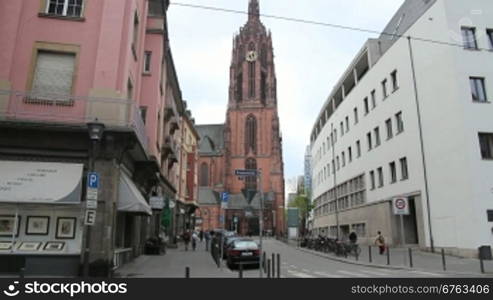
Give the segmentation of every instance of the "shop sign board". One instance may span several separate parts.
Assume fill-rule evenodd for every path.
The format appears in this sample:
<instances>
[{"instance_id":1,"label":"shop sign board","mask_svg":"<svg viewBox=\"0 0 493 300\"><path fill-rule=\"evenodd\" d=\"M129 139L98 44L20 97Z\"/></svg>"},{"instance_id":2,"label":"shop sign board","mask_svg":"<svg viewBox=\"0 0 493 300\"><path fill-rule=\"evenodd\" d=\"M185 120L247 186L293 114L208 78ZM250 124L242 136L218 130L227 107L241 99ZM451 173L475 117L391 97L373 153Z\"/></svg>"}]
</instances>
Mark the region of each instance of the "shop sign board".
<instances>
[{"instance_id":1,"label":"shop sign board","mask_svg":"<svg viewBox=\"0 0 493 300\"><path fill-rule=\"evenodd\" d=\"M149 203L152 209L158 210L162 210L164 207L164 199L163 197L159 197L155 196L157 197L151 197L149 201Z\"/></svg>"},{"instance_id":2,"label":"shop sign board","mask_svg":"<svg viewBox=\"0 0 493 300\"><path fill-rule=\"evenodd\" d=\"M96 217L96 210L87 209L85 214L84 223L87 226L93 226L95 225Z\"/></svg>"}]
</instances>

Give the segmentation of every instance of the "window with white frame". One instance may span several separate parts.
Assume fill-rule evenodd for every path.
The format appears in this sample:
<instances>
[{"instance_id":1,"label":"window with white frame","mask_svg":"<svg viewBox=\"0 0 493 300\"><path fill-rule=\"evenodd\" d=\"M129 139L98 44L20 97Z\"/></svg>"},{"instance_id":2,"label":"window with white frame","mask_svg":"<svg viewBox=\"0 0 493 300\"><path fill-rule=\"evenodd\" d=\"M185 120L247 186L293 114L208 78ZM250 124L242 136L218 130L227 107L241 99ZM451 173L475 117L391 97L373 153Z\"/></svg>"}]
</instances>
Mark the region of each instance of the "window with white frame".
<instances>
[{"instance_id":1,"label":"window with white frame","mask_svg":"<svg viewBox=\"0 0 493 300\"><path fill-rule=\"evenodd\" d=\"M381 84L382 86L383 99L387 98L388 96L387 81L387 79L386 79L384 80L383 80Z\"/></svg>"},{"instance_id":2,"label":"window with white frame","mask_svg":"<svg viewBox=\"0 0 493 300\"><path fill-rule=\"evenodd\" d=\"M400 112L395 115L397 126L397 133L402 133L404 130L404 125L403 121L402 112Z\"/></svg>"},{"instance_id":3,"label":"window with white frame","mask_svg":"<svg viewBox=\"0 0 493 300\"><path fill-rule=\"evenodd\" d=\"M401 180L407 180L409 177L408 166L407 162L407 158L405 157L400 159L401 175Z\"/></svg>"},{"instance_id":4,"label":"window with white frame","mask_svg":"<svg viewBox=\"0 0 493 300\"><path fill-rule=\"evenodd\" d=\"M342 159L342 167L345 167L346 163L346 158L344 150L341 155Z\"/></svg>"},{"instance_id":5,"label":"window with white frame","mask_svg":"<svg viewBox=\"0 0 493 300\"><path fill-rule=\"evenodd\" d=\"M376 91L374 90L372 90L371 95L372 109L375 109L376 107Z\"/></svg>"},{"instance_id":6,"label":"window with white frame","mask_svg":"<svg viewBox=\"0 0 493 300\"><path fill-rule=\"evenodd\" d=\"M387 120L386 121L387 136L387 140L390 140L393 136L393 132L392 121L393 120L389 119Z\"/></svg>"},{"instance_id":7,"label":"window with white frame","mask_svg":"<svg viewBox=\"0 0 493 300\"><path fill-rule=\"evenodd\" d=\"M372 136L370 131L368 134L367 132L367 139L368 147L368 151L371 151L373 147L372 142Z\"/></svg>"},{"instance_id":8,"label":"window with white frame","mask_svg":"<svg viewBox=\"0 0 493 300\"><path fill-rule=\"evenodd\" d=\"M489 160L493 159L493 133L479 133L479 138L481 154L483 159L487 159Z\"/></svg>"},{"instance_id":9,"label":"window with white frame","mask_svg":"<svg viewBox=\"0 0 493 300\"><path fill-rule=\"evenodd\" d=\"M345 120L346 128L346 132L349 132L350 130L349 120L349 116L346 116Z\"/></svg>"},{"instance_id":10,"label":"window with white frame","mask_svg":"<svg viewBox=\"0 0 493 300\"><path fill-rule=\"evenodd\" d=\"M488 28L487 33L489 44L490 49L492 49L493 51L493 29L489 29Z\"/></svg>"},{"instance_id":11,"label":"window with white frame","mask_svg":"<svg viewBox=\"0 0 493 300\"><path fill-rule=\"evenodd\" d=\"M366 235L366 224L364 223L361 223L357 224L353 224L352 227L352 231L354 231L357 235L357 236L361 237L365 237Z\"/></svg>"},{"instance_id":12,"label":"window with white frame","mask_svg":"<svg viewBox=\"0 0 493 300\"><path fill-rule=\"evenodd\" d=\"M344 134L344 125L342 121L341 120L340 124L341 138Z\"/></svg>"},{"instance_id":13,"label":"window with white frame","mask_svg":"<svg viewBox=\"0 0 493 300\"><path fill-rule=\"evenodd\" d=\"M352 147L348 147L348 162L351 163L353 158L352 153Z\"/></svg>"},{"instance_id":14,"label":"window with white frame","mask_svg":"<svg viewBox=\"0 0 493 300\"><path fill-rule=\"evenodd\" d=\"M393 183L397 182L397 179L396 166L395 162L391 162L389 165L389 167L391 178L391 183Z\"/></svg>"},{"instance_id":15,"label":"window with white frame","mask_svg":"<svg viewBox=\"0 0 493 300\"><path fill-rule=\"evenodd\" d=\"M83 4L83 0L48 0L47 2L46 13L60 16L75 17L81 17L82 15Z\"/></svg>"},{"instance_id":16,"label":"window with white frame","mask_svg":"<svg viewBox=\"0 0 493 300\"><path fill-rule=\"evenodd\" d=\"M396 70L391 73L391 79L392 87L393 91L395 91L399 88L397 74L397 70Z\"/></svg>"},{"instance_id":17,"label":"window with white frame","mask_svg":"<svg viewBox=\"0 0 493 300\"><path fill-rule=\"evenodd\" d=\"M63 53L40 50L37 53L37 57L32 86L32 96L37 98L50 99L60 99L72 94L72 89L75 65L75 53Z\"/></svg>"},{"instance_id":18,"label":"window with white frame","mask_svg":"<svg viewBox=\"0 0 493 300\"><path fill-rule=\"evenodd\" d=\"M358 158L361 157L361 142L358 140L356 143L357 152L357 156Z\"/></svg>"},{"instance_id":19,"label":"window with white frame","mask_svg":"<svg viewBox=\"0 0 493 300\"><path fill-rule=\"evenodd\" d=\"M152 52L150 51L145 51L144 56L144 73L151 73L151 64Z\"/></svg>"},{"instance_id":20,"label":"window with white frame","mask_svg":"<svg viewBox=\"0 0 493 300\"><path fill-rule=\"evenodd\" d=\"M478 102L487 102L487 98L485 86L485 82L484 78L480 77L470 77L470 83L473 101Z\"/></svg>"},{"instance_id":21,"label":"window with white frame","mask_svg":"<svg viewBox=\"0 0 493 300\"><path fill-rule=\"evenodd\" d=\"M373 190L376 188L375 177L375 173L374 171L370 171L369 173L370 177L370 189Z\"/></svg>"},{"instance_id":22,"label":"window with white frame","mask_svg":"<svg viewBox=\"0 0 493 300\"><path fill-rule=\"evenodd\" d=\"M380 188L384 186L384 185L383 168L381 167L377 169L378 175L379 184L378 187Z\"/></svg>"},{"instance_id":23,"label":"window with white frame","mask_svg":"<svg viewBox=\"0 0 493 300\"><path fill-rule=\"evenodd\" d=\"M358 110L356 106L354 109L354 123L355 125L358 124L359 121Z\"/></svg>"},{"instance_id":24,"label":"window with white frame","mask_svg":"<svg viewBox=\"0 0 493 300\"><path fill-rule=\"evenodd\" d=\"M374 129L375 141L375 147L378 147L381 143L380 134L379 127L377 127Z\"/></svg>"},{"instance_id":25,"label":"window with white frame","mask_svg":"<svg viewBox=\"0 0 493 300\"><path fill-rule=\"evenodd\" d=\"M367 96L364 100L364 103L365 115L369 113L369 104Z\"/></svg>"},{"instance_id":26,"label":"window with white frame","mask_svg":"<svg viewBox=\"0 0 493 300\"><path fill-rule=\"evenodd\" d=\"M463 45L465 49L478 49L478 47L476 37L476 32L475 34L476 29L472 27L462 27L461 29L463 40Z\"/></svg>"}]
</instances>

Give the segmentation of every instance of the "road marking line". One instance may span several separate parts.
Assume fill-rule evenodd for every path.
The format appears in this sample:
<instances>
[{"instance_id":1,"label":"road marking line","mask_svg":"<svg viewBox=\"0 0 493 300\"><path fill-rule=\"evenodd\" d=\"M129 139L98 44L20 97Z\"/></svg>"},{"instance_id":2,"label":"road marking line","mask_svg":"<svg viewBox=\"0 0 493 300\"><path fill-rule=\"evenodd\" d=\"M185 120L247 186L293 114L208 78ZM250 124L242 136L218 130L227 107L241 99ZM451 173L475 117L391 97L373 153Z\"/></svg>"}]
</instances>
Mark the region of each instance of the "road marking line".
<instances>
[{"instance_id":1,"label":"road marking line","mask_svg":"<svg viewBox=\"0 0 493 300\"><path fill-rule=\"evenodd\" d=\"M296 277L303 278L314 278L316 277L305 273L299 272L288 270L288 273Z\"/></svg>"},{"instance_id":2,"label":"road marking line","mask_svg":"<svg viewBox=\"0 0 493 300\"><path fill-rule=\"evenodd\" d=\"M351 277L358 277L367 278L370 276L358 273L351 272L343 270L338 270L338 273L343 273L341 274L349 275Z\"/></svg>"},{"instance_id":3,"label":"road marking line","mask_svg":"<svg viewBox=\"0 0 493 300\"><path fill-rule=\"evenodd\" d=\"M434 273L427 272L423 271L413 271L410 273L413 273L425 275L437 277L440 277L441 275Z\"/></svg>"},{"instance_id":4,"label":"road marking line","mask_svg":"<svg viewBox=\"0 0 493 300\"><path fill-rule=\"evenodd\" d=\"M324 272L314 272L314 274L315 274L322 277L333 278L341 278L342 276L332 274Z\"/></svg>"},{"instance_id":5,"label":"road marking line","mask_svg":"<svg viewBox=\"0 0 493 300\"><path fill-rule=\"evenodd\" d=\"M371 271L365 270L360 270L360 272L376 276L389 276L390 274L386 272Z\"/></svg>"},{"instance_id":6,"label":"road marking line","mask_svg":"<svg viewBox=\"0 0 493 300\"><path fill-rule=\"evenodd\" d=\"M294 265L290 265L289 267L297 269L298 267Z\"/></svg>"}]
</instances>

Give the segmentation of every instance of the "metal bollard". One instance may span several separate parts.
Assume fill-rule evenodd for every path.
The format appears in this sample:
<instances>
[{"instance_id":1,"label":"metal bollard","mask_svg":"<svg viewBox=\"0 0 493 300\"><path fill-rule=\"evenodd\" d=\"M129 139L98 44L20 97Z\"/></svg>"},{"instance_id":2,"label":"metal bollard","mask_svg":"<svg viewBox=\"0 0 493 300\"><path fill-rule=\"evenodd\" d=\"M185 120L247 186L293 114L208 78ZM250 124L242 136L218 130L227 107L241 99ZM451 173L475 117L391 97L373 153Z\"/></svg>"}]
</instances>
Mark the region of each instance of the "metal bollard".
<instances>
[{"instance_id":1,"label":"metal bollard","mask_svg":"<svg viewBox=\"0 0 493 300\"><path fill-rule=\"evenodd\" d=\"M442 247L441 251L442 261L443 270L446 271L446 260L445 255L445 251Z\"/></svg>"},{"instance_id":2,"label":"metal bollard","mask_svg":"<svg viewBox=\"0 0 493 300\"><path fill-rule=\"evenodd\" d=\"M387 254L387 265L390 265L390 248L388 247L386 248L387 252L386 250Z\"/></svg>"},{"instance_id":3,"label":"metal bollard","mask_svg":"<svg viewBox=\"0 0 493 300\"><path fill-rule=\"evenodd\" d=\"M480 258L480 270L483 275L485 272L483 257L480 255L479 260Z\"/></svg>"},{"instance_id":4,"label":"metal bollard","mask_svg":"<svg viewBox=\"0 0 493 300\"><path fill-rule=\"evenodd\" d=\"M275 278L275 255L273 252L271 256L272 257L271 260L271 264L272 264L271 268L272 272L272 278Z\"/></svg>"},{"instance_id":5,"label":"metal bollard","mask_svg":"<svg viewBox=\"0 0 493 300\"><path fill-rule=\"evenodd\" d=\"M368 247L369 258L369 262L372 263L372 248L370 244Z\"/></svg>"},{"instance_id":6,"label":"metal bollard","mask_svg":"<svg viewBox=\"0 0 493 300\"><path fill-rule=\"evenodd\" d=\"M281 271L280 273L281 268L280 265L281 267L280 259L280 255L278 252L277 257L277 278L281 278Z\"/></svg>"},{"instance_id":7,"label":"metal bollard","mask_svg":"<svg viewBox=\"0 0 493 300\"><path fill-rule=\"evenodd\" d=\"M409 256L410 268L413 268L413 263L412 250L411 248L407 249L409 250Z\"/></svg>"},{"instance_id":8,"label":"metal bollard","mask_svg":"<svg viewBox=\"0 0 493 300\"><path fill-rule=\"evenodd\" d=\"M263 254L262 266L265 274L267 273L267 263L266 254L264 251Z\"/></svg>"},{"instance_id":9,"label":"metal bollard","mask_svg":"<svg viewBox=\"0 0 493 300\"><path fill-rule=\"evenodd\" d=\"M267 278L270 278L271 276L271 268L270 259L268 259L267 262Z\"/></svg>"},{"instance_id":10,"label":"metal bollard","mask_svg":"<svg viewBox=\"0 0 493 300\"><path fill-rule=\"evenodd\" d=\"M25 276L25 268L21 268L19 273L19 277L22 278L26 277Z\"/></svg>"},{"instance_id":11,"label":"metal bollard","mask_svg":"<svg viewBox=\"0 0 493 300\"><path fill-rule=\"evenodd\" d=\"M190 269L191 268L187 267L185 269L185 278L190 278Z\"/></svg>"},{"instance_id":12,"label":"metal bollard","mask_svg":"<svg viewBox=\"0 0 493 300\"><path fill-rule=\"evenodd\" d=\"M243 265L240 261L239 268L239 278L243 278Z\"/></svg>"}]
</instances>

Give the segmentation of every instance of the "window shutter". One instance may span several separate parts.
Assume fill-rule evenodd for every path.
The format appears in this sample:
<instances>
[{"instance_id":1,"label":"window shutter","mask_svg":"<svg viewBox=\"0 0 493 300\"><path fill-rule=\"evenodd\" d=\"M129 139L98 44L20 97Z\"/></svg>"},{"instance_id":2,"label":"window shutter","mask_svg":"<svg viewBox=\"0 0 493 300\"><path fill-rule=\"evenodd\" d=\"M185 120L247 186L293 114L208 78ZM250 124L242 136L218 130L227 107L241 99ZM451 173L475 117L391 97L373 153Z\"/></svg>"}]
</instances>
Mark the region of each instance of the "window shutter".
<instances>
[{"instance_id":1,"label":"window shutter","mask_svg":"<svg viewBox=\"0 0 493 300\"><path fill-rule=\"evenodd\" d=\"M56 53L40 51L37 56L36 68L32 88L32 93L38 97L45 97L51 99L58 98L61 96L66 96L71 95L73 74L74 70L75 58L75 54Z\"/></svg>"}]
</instances>

